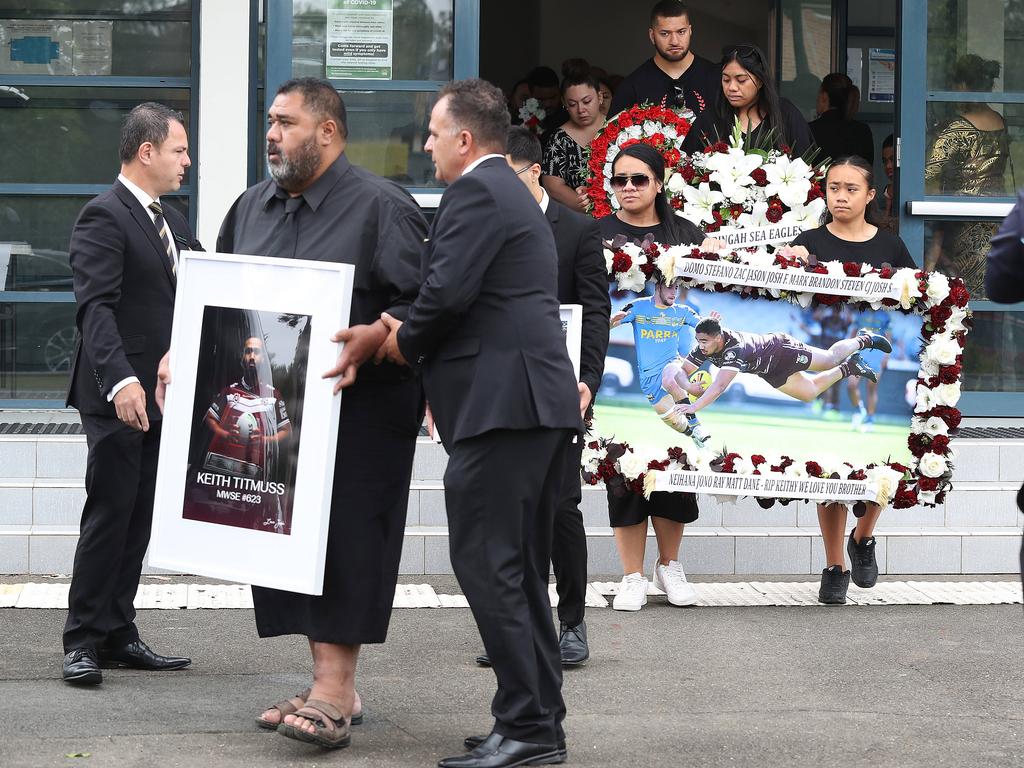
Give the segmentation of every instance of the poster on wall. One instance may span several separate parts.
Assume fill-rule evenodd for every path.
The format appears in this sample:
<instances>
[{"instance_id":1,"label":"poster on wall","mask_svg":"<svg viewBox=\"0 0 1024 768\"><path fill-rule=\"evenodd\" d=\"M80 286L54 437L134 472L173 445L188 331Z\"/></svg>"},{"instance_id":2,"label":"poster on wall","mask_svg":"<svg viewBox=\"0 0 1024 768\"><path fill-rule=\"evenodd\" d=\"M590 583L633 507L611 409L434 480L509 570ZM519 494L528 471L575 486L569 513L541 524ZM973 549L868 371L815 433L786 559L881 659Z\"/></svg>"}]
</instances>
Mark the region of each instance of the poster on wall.
<instances>
[{"instance_id":1,"label":"poster on wall","mask_svg":"<svg viewBox=\"0 0 1024 768\"><path fill-rule=\"evenodd\" d=\"M896 57L894 49L878 48L869 48L868 87L868 102L889 103L894 102L895 90Z\"/></svg>"},{"instance_id":2,"label":"poster on wall","mask_svg":"<svg viewBox=\"0 0 1024 768\"><path fill-rule=\"evenodd\" d=\"M150 563L163 568L310 594L321 592L340 404L340 398L333 395L333 381L321 379L321 373L334 365L340 348L329 337L347 322L354 269L349 265L218 254L185 253L179 266L170 362L172 374L163 419Z\"/></svg>"},{"instance_id":3,"label":"poster on wall","mask_svg":"<svg viewBox=\"0 0 1024 768\"><path fill-rule=\"evenodd\" d=\"M89 76L105 76L111 74L112 32L113 21L28 20L0 19L0 74L33 74Z\"/></svg>"},{"instance_id":4,"label":"poster on wall","mask_svg":"<svg viewBox=\"0 0 1024 768\"><path fill-rule=\"evenodd\" d=\"M393 0L328 0L327 17L327 32L326 71L328 79L392 79L393 35L394 23Z\"/></svg>"}]
</instances>

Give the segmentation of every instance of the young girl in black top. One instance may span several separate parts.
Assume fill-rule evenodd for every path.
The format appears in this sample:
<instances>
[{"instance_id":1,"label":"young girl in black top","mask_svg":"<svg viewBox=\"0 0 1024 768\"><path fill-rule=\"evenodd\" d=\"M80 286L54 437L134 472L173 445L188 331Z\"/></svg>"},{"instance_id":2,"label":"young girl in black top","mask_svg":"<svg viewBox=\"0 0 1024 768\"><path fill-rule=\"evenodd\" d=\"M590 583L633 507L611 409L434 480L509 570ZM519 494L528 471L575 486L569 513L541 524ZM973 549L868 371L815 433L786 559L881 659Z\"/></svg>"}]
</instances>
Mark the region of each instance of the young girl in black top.
<instances>
[{"instance_id":1,"label":"young girl in black top","mask_svg":"<svg viewBox=\"0 0 1024 768\"><path fill-rule=\"evenodd\" d=\"M879 268L886 264L896 268L916 267L907 249L899 237L879 228L874 219L878 214L871 204L876 194L871 166L862 157L851 156L838 159L830 168L825 179L827 211L823 226L800 233L788 250L790 254L806 260L811 253L820 261L861 262ZM819 601L825 603L845 603L850 580L863 589L874 586L878 575L873 530L882 510L878 504L868 503L866 511L849 535L846 548L851 560L851 572L844 569L843 543L847 516L847 505L836 503L828 505L818 504L819 524L825 549L827 565L822 574ZM868 381L868 404L872 413L877 401L877 384ZM851 377L849 388L852 403L859 406L857 380Z\"/></svg>"}]
</instances>

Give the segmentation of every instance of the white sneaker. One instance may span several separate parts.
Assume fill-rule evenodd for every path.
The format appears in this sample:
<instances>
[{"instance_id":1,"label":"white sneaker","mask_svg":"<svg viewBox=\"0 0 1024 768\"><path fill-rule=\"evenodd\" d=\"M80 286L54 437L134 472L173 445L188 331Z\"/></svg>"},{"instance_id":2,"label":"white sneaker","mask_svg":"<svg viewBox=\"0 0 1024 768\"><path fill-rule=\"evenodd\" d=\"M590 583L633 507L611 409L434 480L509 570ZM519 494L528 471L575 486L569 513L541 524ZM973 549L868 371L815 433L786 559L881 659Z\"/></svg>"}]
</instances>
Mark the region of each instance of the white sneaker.
<instances>
[{"instance_id":1,"label":"white sneaker","mask_svg":"<svg viewBox=\"0 0 1024 768\"><path fill-rule=\"evenodd\" d=\"M710 439L711 435L704 431L703 427L698 423L692 427L691 434L691 438L697 446L699 448L704 448L706 444Z\"/></svg>"},{"instance_id":2,"label":"white sneaker","mask_svg":"<svg viewBox=\"0 0 1024 768\"><path fill-rule=\"evenodd\" d=\"M654 587L665 592L670 603L677 606L691 606L697 603L697 594L695 588L688 582L680 562L673 560L668 565L656 564L653 576Z\"/></svg>"},{"instance_id":3,"label":"white sneaker","mask_svg":"<svg viewBox=\"0 0 1024 768\"><path fill-rule=\"evenodd\" d=\"M638 572L624 575L619 587L618 592L613 601L613 609L621 611L639 611L647 602L648 579Z\"/></svg>"}]
</instances>

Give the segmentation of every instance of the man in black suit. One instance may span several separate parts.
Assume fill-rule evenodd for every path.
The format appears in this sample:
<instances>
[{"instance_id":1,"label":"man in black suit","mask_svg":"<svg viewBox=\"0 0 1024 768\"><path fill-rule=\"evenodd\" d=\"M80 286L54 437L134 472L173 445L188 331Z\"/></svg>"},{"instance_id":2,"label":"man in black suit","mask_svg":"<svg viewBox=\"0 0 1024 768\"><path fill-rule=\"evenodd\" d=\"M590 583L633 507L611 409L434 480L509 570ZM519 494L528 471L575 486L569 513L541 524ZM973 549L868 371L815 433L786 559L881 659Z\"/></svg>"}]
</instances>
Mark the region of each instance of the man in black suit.
<instances>
[{"instance_id":1,"label":"man in black suit","mask_svg":"<svg viewBox=\"0 0 1024 768\"><path fill-rule=\"evenodd\" d=\"M88 445L86 493L69 597L69 611L63 637L65 655L62 672L65 682L82 685L102 682L101 665L157 670L178 669L190 665L190 659L157 655L138 637L133 603L150 534L161 420L154 396L158 363L170 340L178 251L201 249L183 216L158 198L178 189L190 164L183 115L165 106L150 102L135 107L125 119L120 140L121 173L112 188L83 207L72 234L69 253L77 305L79 340L71 370L67 404L79 410Z\"/></svg>"},{"instance_id":2,"label":"man in black suit","mask_svg":"<svg viewBox=\"0 0 1024 768\"><path fill-rule=\"evenodd\" d=\"M504 159L509 120L501 91L485 81L474 79L446 84L432 112L425 150L433 155L438 179L448 184L431 227L421 288L404 324L384 315L393 332L383 350L394 362L410 362L422 371L424 387L449 458L445 479L451 561L476 620L499 685L492 703L494 731L466 754L440 761L441 768L485 768L565 761L559 648L551 617L548 582L553 519L563 482L566 444L582 427L579 397L558 316L557 255L551 230L540 209Z\"/></svg>"},{"instance_id":3,"label":"man in black suit","mask_svg":"<svg viewBox=\"0 0 1024 768\"><path fill-rule=\"evenodd\" d=\"M596 220L576 212L550 198L540 183L542 156L541 144L535 135L523 126L511 127L506 147L506 160L544 212L553 232L558 258L558 299L561 304L579 304L583 306L578 392L589 417L594 399L602 379L609 338L610 297L600 232ZM558 592L559 646L563 666L579 666L590 657L586 625L584 621L587 580L587 543L580 503L582 499L580 469L583 440L577 440L567 445L564 482L555 516L552 558ZM489 666L487 654L476 657L479 664Z\"/></svg>"}]
</instances>

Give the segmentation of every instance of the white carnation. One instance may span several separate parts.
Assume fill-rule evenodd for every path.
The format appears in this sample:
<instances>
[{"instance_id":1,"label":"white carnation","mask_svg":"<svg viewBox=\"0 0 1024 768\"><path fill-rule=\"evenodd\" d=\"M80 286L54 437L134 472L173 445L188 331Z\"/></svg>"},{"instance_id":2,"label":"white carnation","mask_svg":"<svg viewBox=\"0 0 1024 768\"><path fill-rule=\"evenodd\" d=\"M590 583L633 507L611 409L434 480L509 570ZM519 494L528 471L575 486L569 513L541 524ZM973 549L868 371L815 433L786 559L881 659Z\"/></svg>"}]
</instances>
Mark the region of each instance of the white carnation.
<instances>
[{"instance_id":1,"label":"white carnation","mask_svg":"<svg viewBox=\"0 0 1024 768\"><path fill-rule=\"evenodd\" d=\"M687 184L680 173L674 173L669 170L670 175L668 178L666 186L669 192L673 194L679 194Z\"/></svg>"},{"instance_id":2,"label":"white carnation","mask_svg":"<svg viewBox=\"0 0 1024 768\"><path fill-rule=\"evenodd\" d=\"M939 435L948 435L948 426L944 420L938 417L933 417L928 418L924 425L924 433L925 433L933 437Z\"/></svg>"},{"instance_id":3,"label":"white carnation","mask_svg":"<svg viewBox=\"0 0 1024 768\"><path fill-rule=\"evenodd\" d=\"M941 273L937 272L933 272L928 276L927 293L929 301L932 306L939 304L949 296L950 290L948 277Z\"/></svg>"},{"instance_id":4,"label":"white carnation","mask_svg":"<svg viewBox=\"0 0 1024 768\"><path fill-rule=\"evenodd\" d=\"M924 377L928 378L937 376L939 371L939 364L936 362L928 358L927 355L923 355L920 364L920 370Z\"/></svg>"},{"instance_id":5,"label":"white carnation","mask_svg":"<svg viewBox=\"0 0 1024 768\"><path fill-rule=\"evenodd\" d=\"M650 120L643 122L642 128L645 135L649 137L656 133L660 132L664 133L661 129L662 127L660 123Z\"/></svg>"},{"instance_id":6,"label":"white carnation","mask_svg":"<svg viewBox=\"0 0 1024 768\"><path fill-rule=\"evenodd\" d=\"M927 421L924 418L916 416L911 418L911 425L910 430L912 434L919 435L926 433L926 425Z\"/></svg>"},{"instance_id":7,"label":"white carnation","mask_svg":"<svg viewBox=\"0 0 1024 768\"><path fill-rule=\"evenodd\" d=\"M923 385L919 384L917 388L916 396L915 411L919 413L930 411L937 403L934 402L933 393L931 389Z\"/></svg>"}]
</instances>

